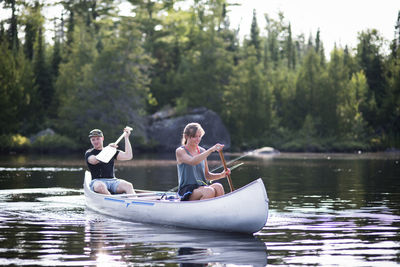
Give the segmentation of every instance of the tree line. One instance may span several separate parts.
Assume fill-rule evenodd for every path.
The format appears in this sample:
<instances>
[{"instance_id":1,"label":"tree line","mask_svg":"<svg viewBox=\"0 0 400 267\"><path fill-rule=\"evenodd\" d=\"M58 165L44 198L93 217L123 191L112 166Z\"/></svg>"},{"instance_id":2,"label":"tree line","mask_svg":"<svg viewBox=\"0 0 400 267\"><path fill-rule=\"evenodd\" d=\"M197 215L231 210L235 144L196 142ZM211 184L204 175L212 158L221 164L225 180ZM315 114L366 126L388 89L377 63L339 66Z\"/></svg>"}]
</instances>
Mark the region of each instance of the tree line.
<instances>
[{"instance_id":1,"label":"tree line","mask_svg":"<svg viewBox=\"0 0 400 267\"><path fill-rule=\"evenodd\" d=\"M145 148L152 140L146 140L144 126L146 116L164 108L172 108L179 114L184 114L187 109L202 106L212 109L220 115L231 134L232 144L235 148L246 149L264 146L274 146L281 150L302 151L326 151L381 150L400 146L400 16L393 19L393 29L396 33L394 40L385 40L376 29L369 29L359 33L357 47L334 47L327 60L320 31L307 37L303 34L293 37L290 24L281 12L276 19L265 13L266 34L261 34L254 10L249 36L240 41L238 30L231 27L228 14L229 6L226 0L199 0L187 7L178 0L128 0L132 6L132 16L121 16L117 4L111 0L62 0L54 4L62 7L62 14L52 19L53 27L45 29L44 1L0 0L1 5L12 14L0 23L0 136L0 149L9 148L11 143L24 143L24 138L46 128L55 129L58 139L54 141L70 147L87 147L87 132L92 128L100 128L115 135L126 125L133 125L139 145ZM52 41L46 41L45 32L52 29ZM388 53L385 49L386 42L390 42Z\"/></svg>"}]
</instances>

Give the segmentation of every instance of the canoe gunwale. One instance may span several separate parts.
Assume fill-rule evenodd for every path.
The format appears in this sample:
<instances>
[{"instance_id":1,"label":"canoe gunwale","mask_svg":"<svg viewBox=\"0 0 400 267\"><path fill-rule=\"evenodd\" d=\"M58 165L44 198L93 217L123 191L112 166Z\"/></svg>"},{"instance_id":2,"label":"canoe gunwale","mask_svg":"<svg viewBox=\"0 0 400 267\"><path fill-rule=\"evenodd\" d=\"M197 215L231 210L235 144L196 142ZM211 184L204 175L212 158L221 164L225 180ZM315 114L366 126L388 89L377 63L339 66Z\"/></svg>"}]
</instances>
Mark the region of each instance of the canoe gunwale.
<instances>
[{"instance_id":1,"label":"canoe gunwale","mask_svg":"<svg viewBox=\"0 0 400 267\"><path fill-rule=\"evenodd\" d=\"M257 179L239 188L234 191L227 193L221 196L215 197L210 199L206 199L193 201L184 201L185 205L187 203L197 204L199 202L203 202L214 201L221 198L225 198L230 196L253 185L257 183L262 182L262 178L257 178ZM90 175L90 171L86 171L85 176L85 180L84 187L86 187L91 194L99 196L104 196L106 195L102 194L92 191L89 187L90 181L93 179L87 180L86 175ZM114 195L107 195L108 198L114 198L128 200L128 201L132 199L136 200L140 200L140 198L136 197L132 197L126 196L125 198L124 194L116 194ZM141 192L145 192L157 194L164 194L164 193L168 194L168 192L147 190L135 189L136 191ZM158 202L161 200L145 200L147 201L151 201ZM267 196L266 199L267 203L269 203L269 200ZM175 203L170 201L168 202L162 202L165 203ZM86 190L85 193L86 195Z\"/></svg>"}]
</instances>

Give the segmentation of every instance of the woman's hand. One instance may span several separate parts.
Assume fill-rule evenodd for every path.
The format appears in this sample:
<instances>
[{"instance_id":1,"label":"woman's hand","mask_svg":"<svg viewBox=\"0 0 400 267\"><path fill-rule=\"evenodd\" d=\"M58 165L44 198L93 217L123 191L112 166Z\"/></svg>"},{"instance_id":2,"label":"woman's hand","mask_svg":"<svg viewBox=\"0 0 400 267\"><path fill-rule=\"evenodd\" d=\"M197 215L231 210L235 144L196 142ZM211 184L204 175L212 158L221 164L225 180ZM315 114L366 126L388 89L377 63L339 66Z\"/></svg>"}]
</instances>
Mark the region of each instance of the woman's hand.
<instances>
[{"instance_id":1,"label":"woman's hand","mask_svg":"<svg viewBox=\"0 0 400 267\"><path fill-rule=\"evenodd\" d=\"M213 146L212 152L219 151L221 151L223 149L224 145L222 144L217 143L217 144Z\"/></svg>"},{"instance_id":2,"label":"woman's hand","mask_svg":"<svg viewBox=\"0 0 400 267\"><path fill-rule=\"evenodd\" d=\"M231 173L231 171L228 167L225 172L225 177L230 175Z\"/></svg>"}]
</instances>

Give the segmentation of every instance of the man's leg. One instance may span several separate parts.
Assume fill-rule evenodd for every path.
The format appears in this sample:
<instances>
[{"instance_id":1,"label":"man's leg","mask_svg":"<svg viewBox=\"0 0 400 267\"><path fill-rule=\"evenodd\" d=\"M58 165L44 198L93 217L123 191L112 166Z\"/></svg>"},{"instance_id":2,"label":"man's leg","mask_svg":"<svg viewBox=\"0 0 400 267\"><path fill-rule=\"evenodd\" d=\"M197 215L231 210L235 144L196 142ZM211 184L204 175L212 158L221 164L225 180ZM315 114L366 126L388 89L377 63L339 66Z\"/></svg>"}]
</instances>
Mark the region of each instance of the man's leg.
<instances>
[{"instance_id":1,"label":"man's leg","mask_svg":"<svg viewBox=\"0 0 400 267\"><path fill-rule=\"evenodd\" d=\"M132 183L122 180L120 180L117 188L116 193L120 194L123 193L130 194L134 194L135 192L133 188L133 187Z\"/></svg>"},{"instance_id":2,"label":"man's leg","mask_svg":"<svg viewBox=\"0 0 400 267\"><path fill-rule=\"evenodd\" d=\"M101 194L111 195L111 194L108 190L106 185L103 182L99 181L95 181L93 184L93 191L94 191Z\"/></svg>"}]
</instances>

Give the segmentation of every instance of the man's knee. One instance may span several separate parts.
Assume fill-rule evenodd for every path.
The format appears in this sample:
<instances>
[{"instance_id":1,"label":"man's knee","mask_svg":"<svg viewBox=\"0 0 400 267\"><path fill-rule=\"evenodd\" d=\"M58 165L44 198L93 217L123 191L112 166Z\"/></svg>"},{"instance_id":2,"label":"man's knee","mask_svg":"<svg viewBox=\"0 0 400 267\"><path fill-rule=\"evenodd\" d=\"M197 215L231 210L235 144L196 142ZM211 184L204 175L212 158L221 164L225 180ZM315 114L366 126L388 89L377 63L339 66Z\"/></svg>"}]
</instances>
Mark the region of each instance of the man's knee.
<instances>
[{"instance_id":1,"label":"man's knee","mask_svg":"<svg viewBox=\"0 0 400 267\"><path fill-rule=\"evenodd\" d=\"M93 186L94 191L98 193L105 194L110 194L105 184L101 182L95 182Z\"/></svg>"},{"instance_id":2,"label":"man's knee","mask_svg":"<svg viewBox=\"0 0 400 267\"><path fill-rule=\"evenodd\" d=\"M134 193L133 188L133 187L132 183L125 181L121 181L119 185L118 186L118 193L126 193L130 194Z\"/></svg>"}]
</instances>

